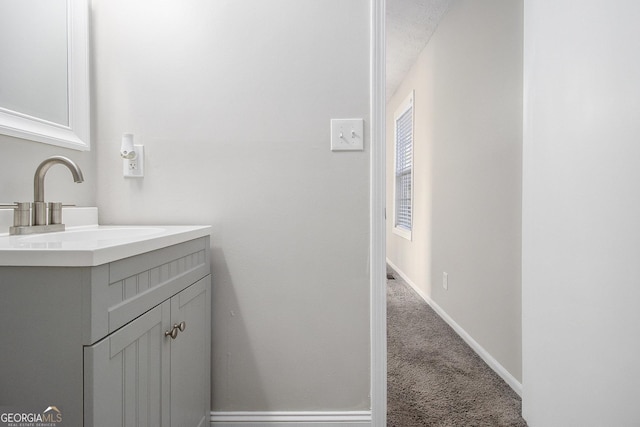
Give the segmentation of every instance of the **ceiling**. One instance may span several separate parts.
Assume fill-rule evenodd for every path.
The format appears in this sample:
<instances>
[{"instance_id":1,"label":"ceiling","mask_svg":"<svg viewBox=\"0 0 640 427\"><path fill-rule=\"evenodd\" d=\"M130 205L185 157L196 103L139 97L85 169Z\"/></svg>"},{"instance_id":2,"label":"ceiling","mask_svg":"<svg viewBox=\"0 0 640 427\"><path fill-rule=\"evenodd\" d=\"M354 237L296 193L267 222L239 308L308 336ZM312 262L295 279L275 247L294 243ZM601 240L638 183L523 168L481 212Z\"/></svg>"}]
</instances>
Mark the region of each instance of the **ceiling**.
<instances>
[{"instance_id":1,"label":"ceiling","mask_svg":"<svg viewBox=\"0 0 640 427\"><path fill-rule=\"evenodd\" d=\"M386 35L387 39L386 58L386 93L387 101L394 94L401 82L436 29L438 24L453 0L386 0Z\"/></svg>"}]
</instances>

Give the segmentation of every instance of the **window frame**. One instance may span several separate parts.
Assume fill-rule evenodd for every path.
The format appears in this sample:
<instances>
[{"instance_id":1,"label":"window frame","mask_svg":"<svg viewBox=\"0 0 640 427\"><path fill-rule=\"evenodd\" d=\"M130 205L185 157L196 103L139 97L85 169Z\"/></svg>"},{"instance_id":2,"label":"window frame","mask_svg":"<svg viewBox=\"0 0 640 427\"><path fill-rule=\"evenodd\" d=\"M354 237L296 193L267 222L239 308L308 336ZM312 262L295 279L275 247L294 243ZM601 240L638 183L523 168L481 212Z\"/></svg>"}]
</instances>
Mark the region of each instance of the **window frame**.
<instances>
[{"instance_id":1,"label":"window frame","mask_svg":"<svg viewBox=\"0 0 640 427\"><path fill-rule=\"evenodd\" d=\"M393 233L402 237L410 241L412 240L414 204L414 160L415 124L415 110L414 105L415 99L415 90L412 90L409 94L396 110L394 114L393 130L394 134L394 158L393 171L394 175L393 194L393 225L392 229ZM410 180L409 184L410 188L409 203L410 221L409 228L398 223L398 218L399 210L397 193L399 184L398 178L408 172L398 170L398 157L399 153L398 136L398 122L400 118L406 114L410 109L411 113L411 140L410 169L408 173L410 174Z\"/></svg>"}]
</instances>

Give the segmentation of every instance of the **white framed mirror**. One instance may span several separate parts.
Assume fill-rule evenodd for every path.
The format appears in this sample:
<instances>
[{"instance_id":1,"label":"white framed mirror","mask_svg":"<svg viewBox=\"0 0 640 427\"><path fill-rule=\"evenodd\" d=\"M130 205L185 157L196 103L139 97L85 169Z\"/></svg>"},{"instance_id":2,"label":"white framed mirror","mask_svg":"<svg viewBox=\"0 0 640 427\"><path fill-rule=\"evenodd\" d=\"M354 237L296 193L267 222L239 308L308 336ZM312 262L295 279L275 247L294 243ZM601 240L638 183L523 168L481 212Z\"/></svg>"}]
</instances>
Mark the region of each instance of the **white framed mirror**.
<instances>
[{"instance_id":1,"label":"white framed mirror","mask_svg":"<svg viewBox=\"0 0 640 427\"><path fill-rule=\"evenodd\" d=\"M88 36L88 0L0 0L0 133L24 139L80 150L90 150L90 124Z\"/></svg>"}]
</instances>

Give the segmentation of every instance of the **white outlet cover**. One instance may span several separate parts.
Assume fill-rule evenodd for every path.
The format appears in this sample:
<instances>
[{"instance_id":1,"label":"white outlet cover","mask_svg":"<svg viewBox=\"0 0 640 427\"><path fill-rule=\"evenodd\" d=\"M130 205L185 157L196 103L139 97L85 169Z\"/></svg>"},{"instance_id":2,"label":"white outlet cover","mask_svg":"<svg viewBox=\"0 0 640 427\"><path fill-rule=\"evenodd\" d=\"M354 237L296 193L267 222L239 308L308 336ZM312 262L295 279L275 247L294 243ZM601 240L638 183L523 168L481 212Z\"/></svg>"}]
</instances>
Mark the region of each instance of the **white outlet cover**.
<instances>
[{"instance_id":1,"label":"white outlet cover","mask_svg":"<svg viewBox=\"0 0 640 427\"><path fill-rule=\"evenodd\" d=\"M364 150L364 119L331 119L331 151L360 151Z\"/></svg>"},{"instance_id":2,"label":"white outlet cover","mask_svg":"<svg viewBox=\"0 0 640 427\"><path fill-rule=\"evenodd\" d=\"M127 178L144 178L144 145L134 145L134 149L136 153L136 159L123 159L123 176Z\"/></svg>"}]
</instances>

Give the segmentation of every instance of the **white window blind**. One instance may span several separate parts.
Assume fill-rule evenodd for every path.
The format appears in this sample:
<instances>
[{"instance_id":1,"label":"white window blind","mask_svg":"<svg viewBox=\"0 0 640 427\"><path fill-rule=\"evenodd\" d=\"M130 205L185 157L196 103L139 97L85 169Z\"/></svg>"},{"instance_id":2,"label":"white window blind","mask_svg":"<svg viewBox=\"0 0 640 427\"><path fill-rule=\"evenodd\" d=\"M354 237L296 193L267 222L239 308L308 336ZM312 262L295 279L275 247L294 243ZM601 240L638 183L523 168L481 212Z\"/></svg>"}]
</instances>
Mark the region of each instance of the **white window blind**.
<instances>
[{"instance_id":1,"label":"white window blind","mask_svg":"<svg viewBox=\"0 0 640 427\"><path fill-rule=\"evenodd\" d=\"M395 219L394 228L398 234L411 239L412 219L412 186L413 152L413 92L395 115L395 198L394 202L395 210Z\"/></svg>"}]
</instances>

